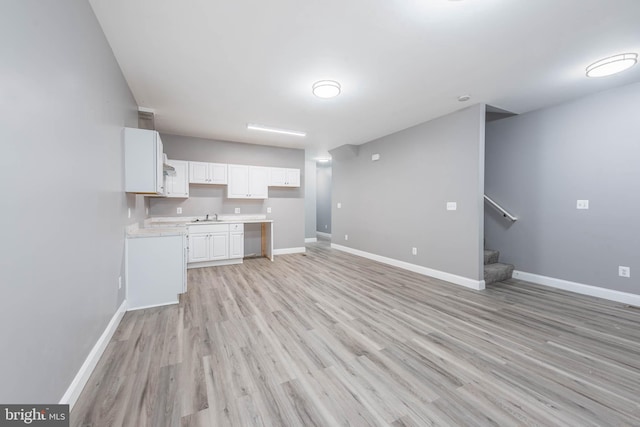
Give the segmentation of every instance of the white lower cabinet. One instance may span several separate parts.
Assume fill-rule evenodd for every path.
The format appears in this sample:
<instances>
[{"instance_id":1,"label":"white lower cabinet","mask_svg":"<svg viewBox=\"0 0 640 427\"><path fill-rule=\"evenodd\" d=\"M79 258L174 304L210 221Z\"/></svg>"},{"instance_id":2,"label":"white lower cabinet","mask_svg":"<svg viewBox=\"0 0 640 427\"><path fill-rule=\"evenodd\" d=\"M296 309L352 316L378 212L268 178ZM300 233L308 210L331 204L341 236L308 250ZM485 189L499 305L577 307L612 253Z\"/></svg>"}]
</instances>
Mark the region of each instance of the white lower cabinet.
<instances>
[{"instance_id":1,"label":"white lower cabinet","mask_svg":"<svg viewBox=\"0 0 640 427\"><path fill-rule=\"evenodd\" d=\"M126 239L127 262L126 267L126 285L128 310L131 310L169 304L178 303L178 294L186 292L186 267L184 253L186 248L185 237L181 235L160 236L147 236L130 238Z\"/></svg>"},{"instance_id":2,"label":"white lower cabinet","mask_svg":"<svg viewBox=\"0 0 640 427\"><path fill-rule=\"evenodd\" d=\"M215 262L233 259L242 259L244 256L244 224L207 224L205 225L191 225L188 227L189 241L189 250L188 261L190 264L201 263L209 263L215 266Z\"/></svg>"}]
</instances>

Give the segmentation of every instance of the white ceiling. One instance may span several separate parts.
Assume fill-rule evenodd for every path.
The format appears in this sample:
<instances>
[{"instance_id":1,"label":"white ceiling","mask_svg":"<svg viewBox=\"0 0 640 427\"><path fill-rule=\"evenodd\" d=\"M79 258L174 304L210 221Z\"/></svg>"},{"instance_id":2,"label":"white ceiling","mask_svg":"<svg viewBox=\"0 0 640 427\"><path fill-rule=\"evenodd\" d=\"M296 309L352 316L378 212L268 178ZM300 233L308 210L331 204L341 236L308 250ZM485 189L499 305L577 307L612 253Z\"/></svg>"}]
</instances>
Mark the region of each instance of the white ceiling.
<instances>
[{"instance_id":1,"label":"white ceiling","mask_svg":"<svg viewBox=\"0 0 640 427\"><path fill-rule=\"evenodd\" d=\"M95 12L139 106L155 109L157 130L167 133L307 149L307 157L324 156L327 150L345 144L360 144L479 102L486 103L513 112L522 113L612 87L640 81L640 65L615 76L598 79L585 78L585 66L613 53L640 52L640 0L313 0L89 0ZM311 84L320 79L334 79L342 83L343 93L335 99L318 99L311 94ZM246 129L247 122L308 132L306 138L267 134ZM471 102L459 103L458 95L471 94Z\"/></svg>"}]
</instances>

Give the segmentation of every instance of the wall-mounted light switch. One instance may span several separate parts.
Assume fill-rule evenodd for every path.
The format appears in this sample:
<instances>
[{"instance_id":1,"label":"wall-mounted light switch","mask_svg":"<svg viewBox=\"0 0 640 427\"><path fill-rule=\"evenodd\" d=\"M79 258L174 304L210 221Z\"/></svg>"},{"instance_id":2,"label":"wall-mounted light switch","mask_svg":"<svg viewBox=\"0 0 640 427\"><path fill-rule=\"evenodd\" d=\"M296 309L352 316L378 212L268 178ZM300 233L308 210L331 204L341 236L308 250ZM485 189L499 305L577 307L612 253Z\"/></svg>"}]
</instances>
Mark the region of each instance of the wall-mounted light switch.
<instances>
[{"instance_id":1,"label":"wall-mounted light switch","mask_svg":"<svg viewBox=\"0 0 640 427\"><path fill-rule=\"evenodd\" d=\"M118 281L118 289L121 289L122 287L122 276L119 276Z\"/></svg>"},{"instance_id":2,"label":"wall-mounted light switch","mask_svg":"<svg viewBox=\"0 0 640 427\"><path fill-rule=\"evenodd\" d=\"M624 266L619 266L619 276L621 277L630 278L630 267Z\"/></svg>"},{"instance_id":3,"label":"wall-mounted light switch","mask_svg":"<svg viewBox=\"0 0 640 427\"><path fill-rule=\"evenodd\" d=\"M341 208L341 204L339 201L337 204L337 208L340 209Z\"/></svg>"},{"instance_id":4,"label":"wall-mounted light switch","mask_svg":"<svg viewBox=\"0 0 640 427\"><path fill-rule=\"evenodd\" d=\"M182 209L183 208L179 207L177 209L177 214L182 214Z\"/></svg>"},{"instance_id":5,"label":"wall-mounted light switch","mask_svg":"<svg viewBox=\"0 0 640 427\"><path fill-rule=\"evenodd\" d=\"M348 239L348 235L346 233L345 235L345 241L349 240Z\"/></svg>"},{"instance_id":6,"label":"wall-mounted light switch","mask_svg":"<svg viewBox=\"0 0 640 427\"><path fill-rule=\"evenodd\" d=\"M415 247L412 248L412 253L413 255L417 255L417 248Z\"/></svg>"},{"instance_id":7,"label":"wall-mounted light switch","mask_svg":"<svg viewBox=\"0 0 640 427\"><path fill-rule=\"evenodd\" d=\"M577 200L577 203L576 208L578 209L585 210L589 209L589 200Z\"/></svg>"},{"instance_id":8,"label":"wall-mounted light switch","mask_svg":"<svg viewBox=\"0 0 640 427\"><path fill-rule=\"evenodd\" d=\"M150 208L146 207L146 215L149 215L149 209Z\"/></svg>"},{"instance_id":9,"label":"wall-mounted light switch","mask_svg":"<svg viewBox=\"0 0 640 427\"><path fill-rule=\"evenodd\" d=\"M380 154L376 154L378 153L372 155L372 161L376 161L380 160Z\"/></svg>"},{"instance_id":10,"label":"wall-mounted light switch","mask_svg":"<svg viewBox=\"0 0 640 427\"><path fill-rule=\"evenodd\" d=\"M235 214L240 214L241 212L241 208L235 208L234 210Z\"/></svg>"},{"instance_id":11,"label":"wall-mounted light switch","mask_svg":"<svg viewBox=\"0 0 640 427\"><path fill-rule=\"evenodd\" d=\"M131 218L131 208L128 208L128 218Z\"/></svg>"},{"instance_id":12,"label":"wall-mounted light switch","mask_svg":"<svg viewBox=\"0 0 640 427\"><path fill-rule=\"evenodd\" d=\"M267 207L267 213L272 213L272 208L271 207Z\"/></svg>"},{"instance_id":13,"label":"wall-mounted light switch","mask_svg":"<svg viewBox=\"0 0 640 427\"><path fill-rule=\"evenodd\" d=\"M457 202L447 202L446 207L446 209L450 211L454 211L457 210Z\"/></svg>"}]
</instances>

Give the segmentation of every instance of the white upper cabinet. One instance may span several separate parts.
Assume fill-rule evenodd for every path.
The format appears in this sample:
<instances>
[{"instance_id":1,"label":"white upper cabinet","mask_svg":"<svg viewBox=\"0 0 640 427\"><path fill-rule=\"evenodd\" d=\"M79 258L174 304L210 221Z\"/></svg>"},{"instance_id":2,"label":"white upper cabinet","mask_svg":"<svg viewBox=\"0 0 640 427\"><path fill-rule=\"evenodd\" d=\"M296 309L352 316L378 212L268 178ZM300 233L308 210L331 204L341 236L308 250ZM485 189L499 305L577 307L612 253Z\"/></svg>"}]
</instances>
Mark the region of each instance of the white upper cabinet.
<instances>
[{"instance_id":1,"label":"white upper cabinet","mask_svg":"<svg viewBox=\"0 0 640 427\"><path fill-rule=\"evenodd\" d=\"M168 174L165 178L166 196L176 198L185 198L189 197L188 174L189 176L189 162L178 160L168 160L167 163L175 169L175 174Z\"/></svg>"},{"instance_id":2,"label":"white upper cabinet","mask_svg":"<svg viewBox=\"0 0 640 427\"><path fill-rule=\"evenodd\" d=\"M269 169L264 167L241 165L230 165L228 167L228 198L264 199L268 198L268 189Z\"/></svg>"},{"instance_id":3,"label":"white upper cabinet","mask_svg":"<svg viewBox=\"0 0 640 427\"><path fill-rule=\"evenodd\" d=\"M196 184L220 184L222 185L227 184L227 165L225 164L201 162L193 162L189 162L189 183Z\"/></svg>"},{"instance_id":4,"label":"white upper cabinet","mask_svg":"<svg viewBox=\"0 0 640 427\"><path fill-rule=\"evenodd\" d=\"M128 192L153 195L164 195L163 156L163 146L158 132L152 130L129 128L124 128L125 155L125 191Z\"/></svg>"},{"instance_id":5,"label":"white upper cabinet","mask_svg":"<svg viewBox=\"0 0 640 427\"><path fill-rule=\"evenodd\" d=\"M282 168L269 168L269 186L292 187L300 187L300 169Z\"/></svg>"}]
</instances>

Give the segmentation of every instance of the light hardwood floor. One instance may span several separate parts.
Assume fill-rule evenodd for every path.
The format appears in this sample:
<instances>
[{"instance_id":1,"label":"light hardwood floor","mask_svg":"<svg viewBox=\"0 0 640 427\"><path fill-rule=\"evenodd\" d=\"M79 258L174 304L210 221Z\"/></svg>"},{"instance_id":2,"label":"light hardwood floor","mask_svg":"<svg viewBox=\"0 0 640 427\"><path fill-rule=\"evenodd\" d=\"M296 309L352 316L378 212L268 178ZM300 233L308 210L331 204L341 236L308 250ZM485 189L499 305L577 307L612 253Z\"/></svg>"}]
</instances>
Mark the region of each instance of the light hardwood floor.
<instances>
[{"instance_id":1,"label":"light hardwood floor","mask_svg":"<svg viewBox=\"0 0 640 427\"><path fill-rule=\"evenodd\" d=\"M240 265L189 270L189 290L177 305L127 313L71 414L71 426L378 426L451 426L518 425L607 426L640 425L640 309L513 280L492 285L487 291L474 291L330 249L326 242L307 245L307 254L278 256L273 264L265 259L251 259Z\"/></svg>"}]
</instances>

